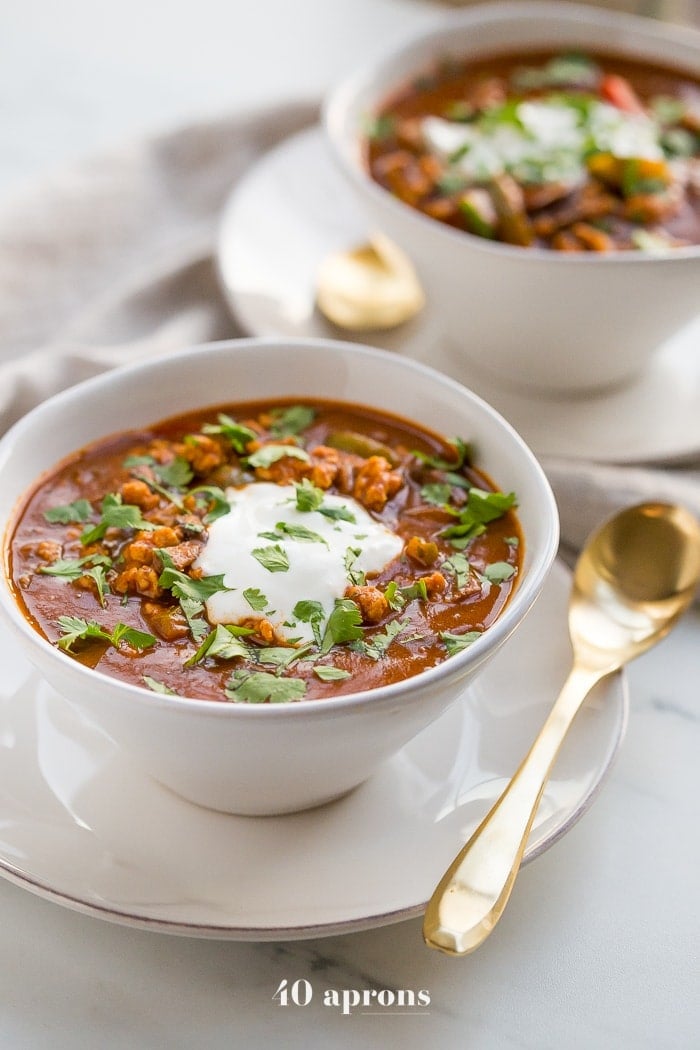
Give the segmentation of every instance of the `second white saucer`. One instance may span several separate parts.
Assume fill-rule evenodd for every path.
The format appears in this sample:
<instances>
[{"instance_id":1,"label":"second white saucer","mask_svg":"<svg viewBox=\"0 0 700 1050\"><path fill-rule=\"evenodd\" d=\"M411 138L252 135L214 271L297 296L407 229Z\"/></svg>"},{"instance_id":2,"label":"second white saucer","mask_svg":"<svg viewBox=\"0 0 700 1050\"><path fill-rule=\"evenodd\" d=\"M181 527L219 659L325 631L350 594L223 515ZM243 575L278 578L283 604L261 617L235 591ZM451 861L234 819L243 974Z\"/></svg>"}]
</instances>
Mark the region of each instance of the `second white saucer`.
<instances>
[{"instance_id":1,"label":"second white saucer","mask_svg":"<svg viewBox=\"0 0 700 1050\"><path fill-rule=\"evenodd\" d=\"M538 454L623 463L682 461L700 452L700 319L660 350L650 369L631 386L593 397L574 399L526 393L496 385L492 378L475 373L443 339L438 315L429 306L413 321L392 331L353 336L335 329L315 309L315 278L319 262L330 252L364 242L368 232L347 186L331 162L320 128L314 126L280 143L257 163L232 192L221 223L218 258L222 286L234 314L246 331L254 335L335 335L397 351L434 366L469 386L505 415Z\"/></svg>"}]
</instances>

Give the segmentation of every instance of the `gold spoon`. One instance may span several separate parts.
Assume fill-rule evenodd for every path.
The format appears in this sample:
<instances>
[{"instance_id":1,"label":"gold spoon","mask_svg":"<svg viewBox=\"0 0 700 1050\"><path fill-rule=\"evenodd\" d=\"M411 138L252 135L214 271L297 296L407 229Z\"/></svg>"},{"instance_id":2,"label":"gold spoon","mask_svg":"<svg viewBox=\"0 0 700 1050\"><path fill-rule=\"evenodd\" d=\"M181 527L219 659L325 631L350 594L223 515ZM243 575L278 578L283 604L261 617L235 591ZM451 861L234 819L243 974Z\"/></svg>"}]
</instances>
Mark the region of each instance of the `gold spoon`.
<instances>
[{"instance_id":1,"label":"gold spoon","mask_svg":"<svg viewBox=\"0 0 700 1050\"><path fill-rule=\"evenodd\" d=\"M573 666L559 696L532 747L509 784L442 878L427 907L422 931L427 945L455 956L473 951L486 939L498 921L511 894L537 808L556 757L572 721L594 684L662 640L692 601L700 578L700 523L686 509L653 501L624 510L599 528L586 543L575 570L569 613L569 627L574 653Z\"/></svg>"},{"instance_id":2,"label":"gold spoon","mask_svg":"<svg viewBox=\"0 0 700 1050\"><path fill-rule=\"evenodd\" d=\"M385 235L377 234L367 243L351 249L333 253L324 259L317 274L316 302L319 309L334 325L354 331L366 331L392 328L408 320L420 311L425 303L425 297L412 265L403 253Z\"/></svg>"}]
</instances>

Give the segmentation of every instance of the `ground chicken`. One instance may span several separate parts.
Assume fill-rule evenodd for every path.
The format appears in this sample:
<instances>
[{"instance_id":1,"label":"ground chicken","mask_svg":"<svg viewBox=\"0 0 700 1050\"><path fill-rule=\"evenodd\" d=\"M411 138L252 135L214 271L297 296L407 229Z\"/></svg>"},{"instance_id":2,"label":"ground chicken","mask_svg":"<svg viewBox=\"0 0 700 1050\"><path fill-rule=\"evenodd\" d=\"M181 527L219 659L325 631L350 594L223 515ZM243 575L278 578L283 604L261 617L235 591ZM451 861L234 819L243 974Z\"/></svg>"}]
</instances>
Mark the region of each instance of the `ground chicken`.
<instances>
[{"instance_id":1,"label":"ground chicken","mask_svg":"<svg viewBox=\"0 0 700 1050\"><path fill-rule=\"evenodd\" d=\"M389 604L383 592L374 586L351 586L345 591L345 596L353 601L359 608L364 624L375 624L380 622L389 611Z\"/></svg>"},{"instance_id":2,"label":"ground chicken","mask_svg":"<svg viewBox=\"0 0 700 1050\"><path fill-rule=\"evenodd\" d=\"M120 492L124 503L138 506L143 511L151 510L159 504L159 496L149 488L149 486L142 480L132 479L125 482L121 487Z\"/></svg>"},{"instance_id":3,"label":"ground chicken","mask_svg":"<svg viewBox=\"0 0 700 1050\"><path fill-rule=\"evenodd\" d=\"M391 470L389 462L382 456L374 456L368 457L356 474L353 490L353 497L370 510L381 511L388 500L398 491L402 484L402 478L400 473Z\"/></svg>"}]
</instances>

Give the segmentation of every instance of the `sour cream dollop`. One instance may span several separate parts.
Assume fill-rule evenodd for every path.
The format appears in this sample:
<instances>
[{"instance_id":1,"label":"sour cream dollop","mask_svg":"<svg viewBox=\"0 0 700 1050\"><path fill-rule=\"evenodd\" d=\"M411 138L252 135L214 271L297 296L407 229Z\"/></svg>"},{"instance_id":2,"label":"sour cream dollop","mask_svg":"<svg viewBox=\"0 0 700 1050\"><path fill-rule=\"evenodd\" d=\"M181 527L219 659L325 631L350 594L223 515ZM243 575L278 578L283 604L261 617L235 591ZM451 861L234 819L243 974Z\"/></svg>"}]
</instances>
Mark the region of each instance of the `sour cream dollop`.
<instances>
[{"instance_id":1,"label":"sour cream dollop","mask_svg":"<svg viewBox=\"0 0 700 1050\"><path fill-rule=\"evenodd\" d=\"M279 635L287 639L314 640L311 624L295 619L293 611L299 601L320 602L326 619L349 585L348 566L366 573L379 572L402 551L403 541L390 529L374 520L360 504L350 497L324 494L322 509L351 512L353 522L324 514L322 510L300 511L296 504L296 488L292 485L256 483L226 491L231 510L208 525L208 542L194 565L206 576L221 575L228 590L216 592L206 602L207 616L213 624L237 624L244 620L264 618L271 622ZM266 603L264 608L253 608L249 600L253 595L255 604L260 605L262 595ZM282 555L270 549L280 548Z\"/></svg>"}]
</instances>

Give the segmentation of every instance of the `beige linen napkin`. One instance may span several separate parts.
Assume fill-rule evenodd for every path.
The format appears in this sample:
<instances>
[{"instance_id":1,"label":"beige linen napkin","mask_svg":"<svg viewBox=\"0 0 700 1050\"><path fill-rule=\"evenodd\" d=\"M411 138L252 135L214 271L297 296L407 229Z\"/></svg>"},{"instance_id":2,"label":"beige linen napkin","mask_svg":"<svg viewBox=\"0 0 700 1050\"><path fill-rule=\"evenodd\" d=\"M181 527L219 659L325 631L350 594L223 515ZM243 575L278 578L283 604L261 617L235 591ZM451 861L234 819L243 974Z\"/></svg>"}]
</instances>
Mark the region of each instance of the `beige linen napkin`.
<instances>
[{"instance_id":1,"label":"beige linen napkin","mask_svg":"<svg viewBox=\"0 0 700 1050\"><path fill-rule=\"evenodd\" d=\"M50 394L118 364L166 353L182 346L243 334L228 314L217 283L213 254L220 209L237 179L273 144L318 120L316 104L298 102L244 115L203 122L123 147L47 177L0 207L0 432ZM652 498L682 501L700 515L700 448L696 462L681 469L634 469L550 459L544 462L560 506L564 554L578 548L588 532L617 507Z\"/></svg>"}]
</instances>

